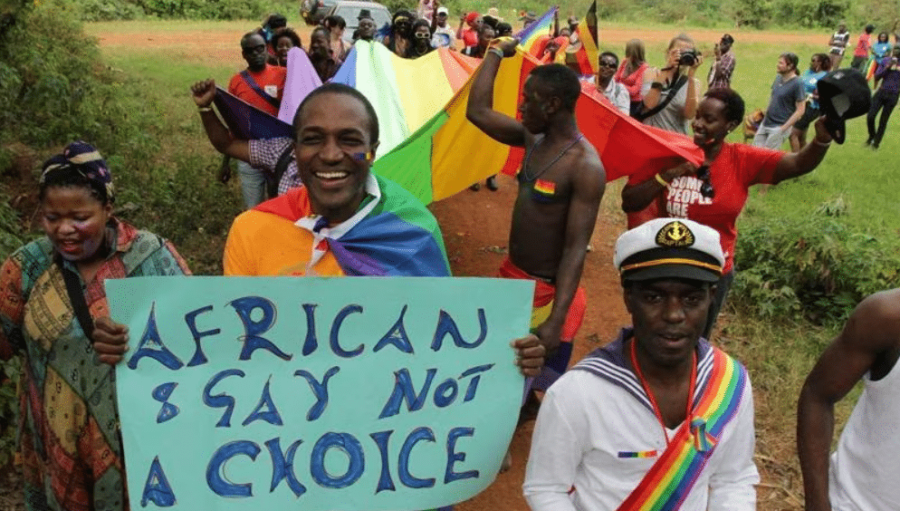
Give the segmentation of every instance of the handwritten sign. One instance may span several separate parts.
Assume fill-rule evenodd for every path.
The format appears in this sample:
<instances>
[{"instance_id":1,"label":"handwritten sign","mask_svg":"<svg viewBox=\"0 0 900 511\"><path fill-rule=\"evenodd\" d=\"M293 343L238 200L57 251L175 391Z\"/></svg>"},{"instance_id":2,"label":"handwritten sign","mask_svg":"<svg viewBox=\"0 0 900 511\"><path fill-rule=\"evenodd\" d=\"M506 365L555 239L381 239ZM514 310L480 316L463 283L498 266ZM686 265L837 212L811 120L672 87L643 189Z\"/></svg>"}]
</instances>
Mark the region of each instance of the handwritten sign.
<instances>
[{"instance_id":1,"label":"handwritten sign","mask_svg":"<svg viewBox=\"0 0 900 511\"><path fill-rule=\"evenodd\" d=\"M448 505L473 497L493 481L514 432L524 380L514 363L515 355L508 342L527 333L533 282L515 280L424 278L304 278L158 277L106 281L112 318L130 327L130 348L116 375L130 501L132 510L164 508L191 510L302 509L306 511L413 511Z\"/></svg>"}]
</instances>

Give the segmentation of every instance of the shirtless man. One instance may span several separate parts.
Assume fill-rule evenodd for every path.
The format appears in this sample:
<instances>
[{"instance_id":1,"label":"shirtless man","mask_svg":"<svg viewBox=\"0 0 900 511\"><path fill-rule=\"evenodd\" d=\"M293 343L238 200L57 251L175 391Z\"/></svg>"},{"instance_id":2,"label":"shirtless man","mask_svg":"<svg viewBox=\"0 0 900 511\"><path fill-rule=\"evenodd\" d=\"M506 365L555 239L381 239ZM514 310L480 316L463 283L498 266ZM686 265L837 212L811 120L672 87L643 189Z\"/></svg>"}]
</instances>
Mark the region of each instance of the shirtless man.
<instances>
[{"instance_id":1,"label":"shirtless man","mask_svg":"<svg viewBox=\"0 0 900 511\"><path fill-rule=\"evenodd\" d=\"M523 98L518 110L523 114L521 122L494 111L492 106L494 83L502 58L515 55L516 40L497 40L488 51L472 86L467 109L467 118L487 135L503 144L527 147L525 162L518 175L519 191L514 209L509 241L509 256L500 271L502 277L532 279L536 282L532 330L551 354L534 389L543 390L566 369L572 350L571 343L584 315L585 306L584 291L578 287L588 244L596 221L599 206L605 187L605 173L596 150L578 131L574 111L581 90L577 75L565 66L556 64L534 68L525 82Z\"/></svg>"},{"instance_id":2,"label":"shirtless man","mask_svg":"<svg viewBox=\"0 0 900 511\"><path fill-rule=\"evenodd\" d=\"M900 487L897 483L900 472L900 437L895 433L900 414L900 288L871 295L859 304L842 331L821 356L805 383L800 396L798 411L798 448L805 489L806 511L884 511L900 509ZM834 454L829 457L834 431L834 404L843 398L861 379L864 384L863 391L842 433Z\"/></svg>"}]
</instances>

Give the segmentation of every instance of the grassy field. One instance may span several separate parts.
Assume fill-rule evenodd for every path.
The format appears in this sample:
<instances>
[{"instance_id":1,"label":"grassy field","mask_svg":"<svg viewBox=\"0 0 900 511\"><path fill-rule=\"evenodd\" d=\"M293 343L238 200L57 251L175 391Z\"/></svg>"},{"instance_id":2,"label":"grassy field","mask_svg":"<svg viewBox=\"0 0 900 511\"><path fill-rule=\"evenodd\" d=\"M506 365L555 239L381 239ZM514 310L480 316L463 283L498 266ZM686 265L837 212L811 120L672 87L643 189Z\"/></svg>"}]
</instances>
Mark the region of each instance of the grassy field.
<instances>
[{"instance_id":1,"label":"grassy field","mask_svg":"<svg viewBox=\"0 0 900 511\"><path fill-rule=\"evenodd\" d=\"M191 82L212 76L222 86L242 65L238 48L239 36L259 22L164 22L142 21L88 24L85 30L100 39L105 61L121 82L132 117L120 122L140 122L145 126L144 137L134 140L126 150L109 158L118 182L120 215L172 239L197 274L219 274L221 253L228 225L241 208L239 187L235 181L223 186L214 179L219 158L207 142L188 91ZM827 340L834 334L834 327L814 327L804 322L760 320L752 308L726 309L717 341L748 365L756 392L758 439L758 464L766 476L760 492L760 509L799 509L802 493L794 446L795 402L804 377ZM864 117L850 121L846 144L832 146L824 163L811 175L770 189L764 196L753 192L738 228L743 231L759 226L812 218L824 203L842 203L841 222L875 237L896 241L900 228L900 207L891 192L900 182L895 165L888 159L898 151L898 122L896 116L878 153L862 146L866 136ZM789 50L798 54L804 67L812 53L823 51L824 45L812 44L826 35L808 32L756 32L735 31L737 66L732 86L742 94L749 108L765 108L779 53ZM697 37L700 49L709 55L721 31L677 26L601 25L601 47L621 54L626 40L636 36L646 40L650 63L660 65L667 39L683 29ZM619 210L619 183L609 188L603 210L611 214ZM844 417L851 404L845 400L838 413ZM703 79L708 71L708 62L697 73ZM742 135L734 133L731 141L740 141Z\"/></svg>"}]
</instances>

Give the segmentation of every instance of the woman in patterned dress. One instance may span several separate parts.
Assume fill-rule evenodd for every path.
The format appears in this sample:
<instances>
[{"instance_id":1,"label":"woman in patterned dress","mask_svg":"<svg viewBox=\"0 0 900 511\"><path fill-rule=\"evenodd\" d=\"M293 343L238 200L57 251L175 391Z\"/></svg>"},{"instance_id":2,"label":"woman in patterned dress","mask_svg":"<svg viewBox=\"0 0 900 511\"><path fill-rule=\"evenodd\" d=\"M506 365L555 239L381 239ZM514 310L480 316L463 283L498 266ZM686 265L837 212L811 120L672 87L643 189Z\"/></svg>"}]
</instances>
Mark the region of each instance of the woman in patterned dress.
<instances>
[{"instance_id":1,"label":"woman in patterned dress","mask_svg":"<svg viewBox=\"0 0 900 511\"><path fill-rule=\"evenodd\" d=\"M91 339L93 320L109 316L103 280L136 276L186 275L189 269L170 243L152 233L141 231L113 216L113 191L110 173L98 151L86 143L76 142L45 163L40 181L41 223L46 235L16 250L0 267L0 358L22 357L23 369L20 384L19 447L23 468L26 510L119 511L128 509L122 453L118 428L113 367L99 360ZM72 299L67 288L81 291Z\"/></svg>"}]
</instances>

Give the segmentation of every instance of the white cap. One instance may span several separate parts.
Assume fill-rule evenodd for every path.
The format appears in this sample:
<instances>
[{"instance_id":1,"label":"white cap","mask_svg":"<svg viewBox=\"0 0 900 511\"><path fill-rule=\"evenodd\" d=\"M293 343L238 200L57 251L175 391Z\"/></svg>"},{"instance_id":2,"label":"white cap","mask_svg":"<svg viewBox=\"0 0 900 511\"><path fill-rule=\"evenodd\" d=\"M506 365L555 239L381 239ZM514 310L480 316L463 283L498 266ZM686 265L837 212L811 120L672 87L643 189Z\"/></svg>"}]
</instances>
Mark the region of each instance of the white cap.
<instances>
[{"instance_id":1,"label":"white cap","mask_svg":"<svg viewBox=\"0 0 900 511\"><path fill-rule=\"evenodd\" d=\"M614 263L624 280L642 281L663 278L681 278L711 282L717 282L721 276L725 260L721 246L719 233L714 229L688 219L659 218L647 222L622 234L617 240L615 248Z\"/></svg>"},{"instance_id":2,"label":"white cap","mask_svg":"<svg viewBox=\"0 0 900 511\"><path fill-rule=\"evenodd\" d=\"M437 9L437 14L444 14L449 16L449 10L445 7L442 6Z\"/></svg>"}]
</instances>

